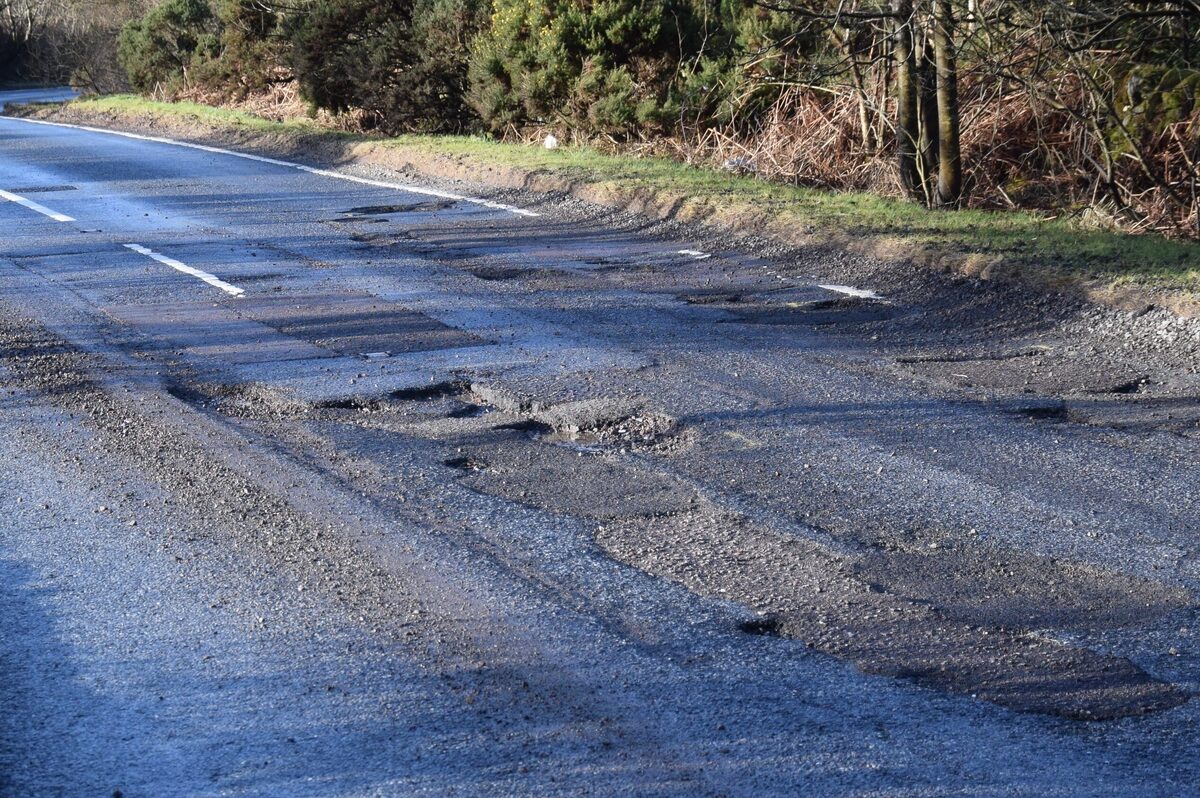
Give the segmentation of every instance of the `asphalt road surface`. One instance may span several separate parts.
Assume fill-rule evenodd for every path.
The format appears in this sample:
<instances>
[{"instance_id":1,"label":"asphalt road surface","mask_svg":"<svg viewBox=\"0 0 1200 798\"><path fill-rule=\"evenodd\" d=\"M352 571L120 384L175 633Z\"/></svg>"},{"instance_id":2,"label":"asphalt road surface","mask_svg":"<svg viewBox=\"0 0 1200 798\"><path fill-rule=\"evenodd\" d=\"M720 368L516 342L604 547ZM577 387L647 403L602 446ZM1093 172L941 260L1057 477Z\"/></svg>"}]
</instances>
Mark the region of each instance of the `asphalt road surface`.
<instances>
[{"instance_id":1,"label":"asphalt road surface","mask_svg":"<svg viewBox=\"0 0 1200 798\"><path fill-rule=\"evenodd\" d=\"M518 191L499 196L346 165L339 171L91 130L0 119L0 796L344 796L447 795L1180 796L1200 793L1196 690L1200 679L1195 590L1200 585L1196 329L1156 313L1118 314L1007 288L890 269L830 250L781 251Z\"/></svg>"}]
</instances>

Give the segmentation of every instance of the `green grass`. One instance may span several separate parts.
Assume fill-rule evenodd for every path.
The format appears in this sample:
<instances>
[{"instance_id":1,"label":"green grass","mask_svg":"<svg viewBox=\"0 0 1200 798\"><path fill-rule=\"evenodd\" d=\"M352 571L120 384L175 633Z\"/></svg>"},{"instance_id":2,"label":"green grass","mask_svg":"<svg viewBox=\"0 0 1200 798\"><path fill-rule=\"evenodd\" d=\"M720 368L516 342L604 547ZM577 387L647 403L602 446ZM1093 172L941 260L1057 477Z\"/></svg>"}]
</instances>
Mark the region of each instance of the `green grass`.
<instances>
[{"instance_id":1,"label":"green grass","mask_svg":"<svg viewBox=\"0 0 1200 798\"><path fill-rule=\"evenodd\" d=\"M372 139L384 145L426 151L467 161L550 172L577 181L612 184L690 197L714 207L771 213L787 223L840 234L895 238L919 248L1003 258L1008 263L1067 277L1100 278L1113 283L1128 283L1200 293L1200 244L1166 239L1155 235L1132 235L1083 228L1068 219L1049 220L1024 211L930 211L913 204L863 193L835 192L770 183L660 158L642 158L604 154L588 148L563 147L549 151L539 147L497 142L477 136L407 136ZM202 121L266 132L320 133L358 139L370 137L329 130L306 118L277 123L244 112L189 103L160 103L125 95L75 101L82 107L124 114L190 116Z\"/></svg>"}]
</instances>

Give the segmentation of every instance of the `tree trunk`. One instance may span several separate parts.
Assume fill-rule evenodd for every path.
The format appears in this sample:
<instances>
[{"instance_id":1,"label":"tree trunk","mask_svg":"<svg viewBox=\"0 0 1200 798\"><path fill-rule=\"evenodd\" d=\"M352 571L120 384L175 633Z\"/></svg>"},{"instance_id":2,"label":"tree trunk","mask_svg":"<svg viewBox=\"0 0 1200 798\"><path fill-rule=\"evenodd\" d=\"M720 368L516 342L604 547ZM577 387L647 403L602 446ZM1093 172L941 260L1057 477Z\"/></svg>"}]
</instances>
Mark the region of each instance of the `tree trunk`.
<instances>
[{"instance_id":1,"label":"tree trunk","mask_svg":"<svg viewBox=\"0 0 1200 798\"><path fill-rule=\"evenodd\" d=\"M862 143L865 152L875 152L876 146L869 111L869 99L859 63L856 54L849 54L851 70L857 101L858 118Z\"/></svg>"},{"instance_id":2,"label":"tree trunk","mask_svg":"<svg viewBox=\"0 0 1200 798\"><path fill-rule=\"evenodd\" d=\"M955 33L952 0L934 0L934 41L937 77L938 143L938 175L935 202L936 207L957 207L961 199L962 181L960 142L960 122L957 83L957 70L954 40Z\"/></svg>"},{"instance_id":3,"label":"tree trunk","mask_svg":"<svg viewBox=\"0 0 1200 798\"><path fill-rule=\"evenodd\" d=\"M896 66L896 86L897 108L896 142L900 181L903 189L910 198L923 199L920 171L917 160L919 136L918 103L918 80L913 39L913 0L891 0L891 7L894 17L893 47Z\"/></svg>"},{"instance_id":4,"label":"tree trunk","mask_svg":"<svg viewBox=\"0 0 1200 798\"><path fill-rule=\"evenodd\" d=\"M917 40L915 49L920 53L918 60L918 107L919 121L918 160L923 200L927 206L934 207L936 199L940 151L939 140L940 132L937 87L938 82L934 46L927 30Z\"/></svg>"}]
</instances>

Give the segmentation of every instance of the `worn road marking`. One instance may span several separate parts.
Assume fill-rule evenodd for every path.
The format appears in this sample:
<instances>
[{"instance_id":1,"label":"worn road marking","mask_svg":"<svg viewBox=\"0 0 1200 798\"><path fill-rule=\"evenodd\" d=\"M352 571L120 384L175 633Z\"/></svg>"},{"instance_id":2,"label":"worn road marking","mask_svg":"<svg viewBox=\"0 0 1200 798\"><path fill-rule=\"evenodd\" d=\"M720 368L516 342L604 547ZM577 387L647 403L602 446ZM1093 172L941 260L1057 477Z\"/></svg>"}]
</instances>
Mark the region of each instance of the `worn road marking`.
<instances>
[{"instance_id":1,"label":"worn road marking","mask_svg":"<svg viewBox=\"0 0 1200 798\"><path fill-rule=\"evenodd\" d=\"M170 257L164 256L138 244L125 244L124 246L129 249L151 258L178 271L195 277L237 298L245 294L244 290L226 282L209 273L196 269Z\"/></svg>"},{"instance_id":2,"label":"worn road marking","mask_svg":"<svg viewBox=\"0 0 1200 798\"><path fill-rule=\"evenodd\" d=\"M7 191L0 190L0 197L28 208L44 215L58 222L71 222L76 220L74 218L54 211L38 203Z\"/></svg>"},{"instance_id":3,"label":"worn road marking","mask_svg":"<svg viewBox=\"0 0 1200 798\"><path fill-rule=\"evenodd\" d=\"M677 254L690 256L697 260L703 260L712 257L711 253L706 253L702 251L689 249L680 249Z\"/></svg>"},{"instance_id":4,"label":"worn road marking","mask_svg":"<svg viewBox=\"0 0 1200 798\"><path fill-rule=\"evenodd\" d=\"M182 147L294 169L316 175L344 180L367 185L469 203L528 217L540 217L539 213L525 209L481 198L466 196L424 187L373 180L292 162L190 142L180 141L164 137L150 136L89 126L12 117L13 121L72 129Z\"/></svg>"},{"instance_id":5,"label":"worn road marking","mask_svg":"<svg viewBox=\"0 0 1200 798\"><path fill-rule=\"evenodd\" d=\"M880 295L872 291L843 285L831 284L820 284L816 287L826 290L844 294L858 298L869 299L883 299Z\"/></svg>"}]
</instances>

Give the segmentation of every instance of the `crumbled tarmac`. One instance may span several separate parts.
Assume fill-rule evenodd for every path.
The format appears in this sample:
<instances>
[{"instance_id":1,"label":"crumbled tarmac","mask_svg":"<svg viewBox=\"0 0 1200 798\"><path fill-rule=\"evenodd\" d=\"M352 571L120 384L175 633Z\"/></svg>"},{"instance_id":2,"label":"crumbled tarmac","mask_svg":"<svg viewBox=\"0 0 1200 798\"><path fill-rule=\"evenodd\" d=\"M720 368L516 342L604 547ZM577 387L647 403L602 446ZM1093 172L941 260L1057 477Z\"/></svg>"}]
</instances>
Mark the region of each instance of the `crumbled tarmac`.
<instances>
[{"instance_id":1,"label":"crumbled tarmac","mask_svg":"<svg viewBox=\"0 0 1200 798\"><path fill-rule=\"evenodd\" d=\"M1161 613L1186 604L1186 594L1114 577L1102 595L1075 595L1070 584L1045 596L1044 606L1034 606L1026 595L1020 610L1006 603L1016 563L989 561L974 551L962 570L948 557L926 557L924 562L882 554L862 565L846 561L810 541L768 532L735 515L690 512L654 517L623 518L598 526L596 542L622 561L706 595L746 604L771 620L742 623L741 630L756 634L775 633L802 640L809 646L851 660L866 672L896 677L994 702L1010 709L1087 720L1100 720L1145 714L1177 706L1190 698L1184 690L1153 678L1128 661L1035 635L1042 624L1055 627L1091 619L1079 602L1098 600L1125 620L1145 617L1148 596L1166 604L1156 610ZM1054 566L1042 571L1025 562L1022 575L1054 582ZM1063 618L1054 600L1062 599L1076 611ZM1095 591L1095 578L1082 581L1078 586Z\"/></svg>"}]
</instances>

